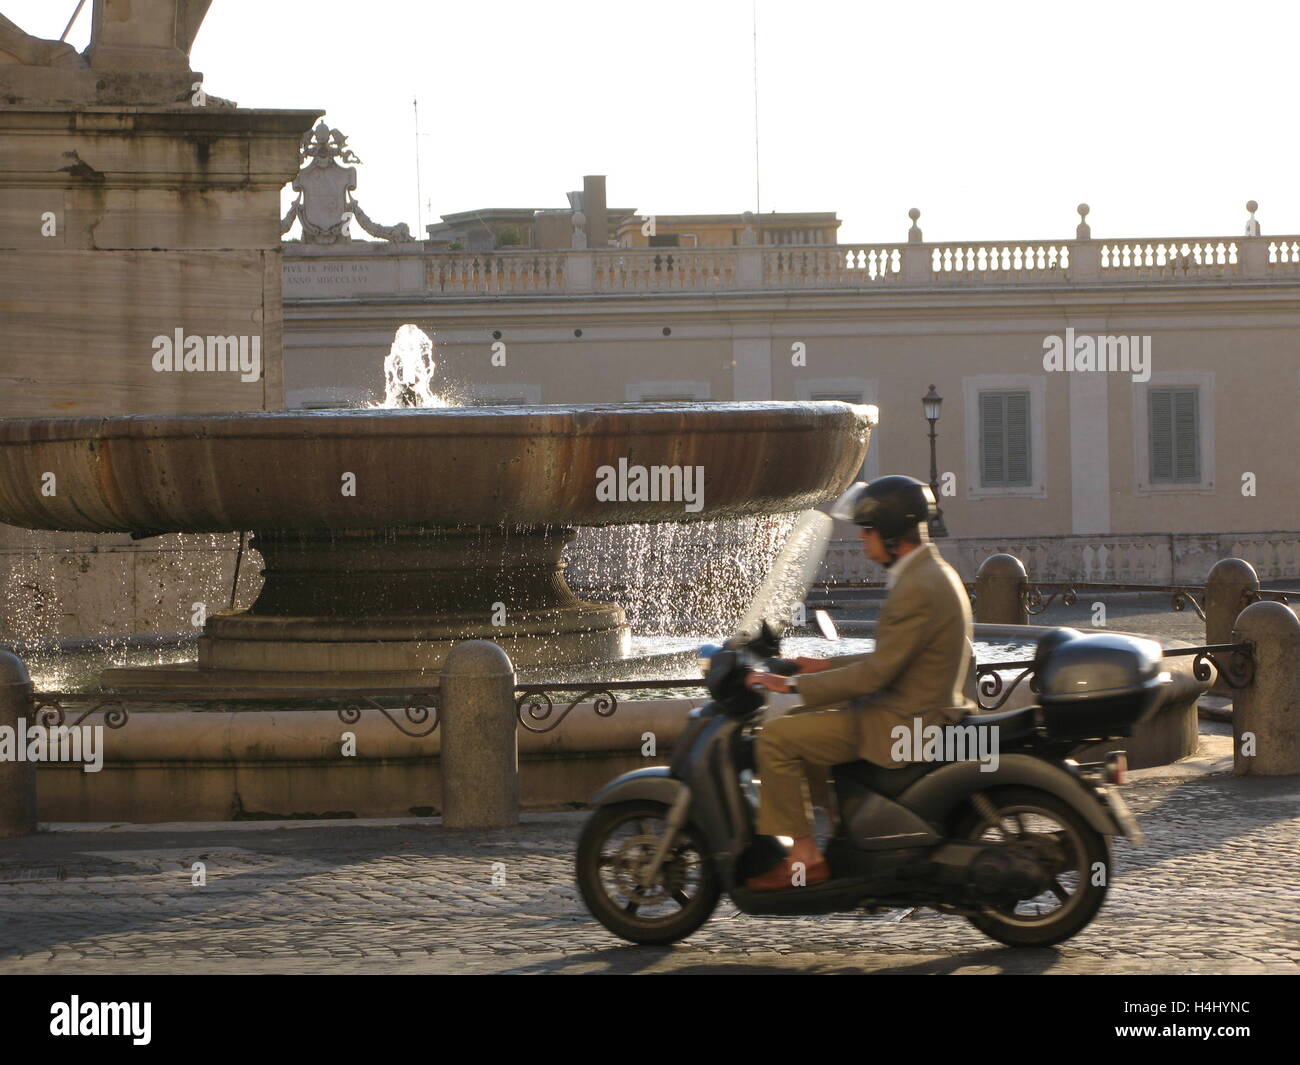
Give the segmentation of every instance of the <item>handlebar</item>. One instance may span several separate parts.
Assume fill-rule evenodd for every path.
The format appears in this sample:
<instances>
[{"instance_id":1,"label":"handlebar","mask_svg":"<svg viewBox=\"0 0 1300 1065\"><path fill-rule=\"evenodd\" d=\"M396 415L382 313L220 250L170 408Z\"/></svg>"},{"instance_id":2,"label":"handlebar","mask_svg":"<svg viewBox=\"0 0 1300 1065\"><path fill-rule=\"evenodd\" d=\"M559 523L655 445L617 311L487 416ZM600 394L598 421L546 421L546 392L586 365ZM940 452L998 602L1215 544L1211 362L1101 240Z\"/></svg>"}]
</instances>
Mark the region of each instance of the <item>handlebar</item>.
<instances>
[{"instance_id":1,"label":"handlebar","mask_svg":"<svg viewBox=\"0 0 1300 1065\"><path fill-rule=\"evenodd\" d=\"M760 672L792 677L800 671L798 664L790 659L763 655L749 645L727 646L706 645L700 648L700 662L705 665L706 685L713 696L725 703L729 701L729 693L747 692L745 712L763 703L759 698L755 704L748 701L766 689L764 685L744 682L744 677L751 672Z\"/></svg>"}]
</instances>

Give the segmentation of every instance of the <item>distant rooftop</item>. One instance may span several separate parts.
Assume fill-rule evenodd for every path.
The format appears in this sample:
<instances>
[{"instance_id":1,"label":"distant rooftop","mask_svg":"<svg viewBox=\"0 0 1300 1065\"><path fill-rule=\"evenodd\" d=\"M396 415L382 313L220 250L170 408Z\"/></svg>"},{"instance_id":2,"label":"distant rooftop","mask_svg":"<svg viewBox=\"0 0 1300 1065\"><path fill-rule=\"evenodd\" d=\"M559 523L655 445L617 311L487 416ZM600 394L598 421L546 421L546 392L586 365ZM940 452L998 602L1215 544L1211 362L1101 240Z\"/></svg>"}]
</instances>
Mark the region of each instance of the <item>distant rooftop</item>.
<instances>
[{"instance_id":1,"label":"distant rooftop","mask_svg":"<svg viewBox=\"0 0 1300 1065\"><path fill-rule=\"evenodd\" d=\"M576 239L588 247L683 247L734 246L744 243L777 244L835 244L841 223L835 212L772 212L759 215L748 213L657 214L628 207L606 207L603 176L587 176L582 192L568 192L569 208L520 207L490 207L441 215L441 221L425 226L428 241L443 250L482 251L506 248L571 249ZM579 228L584 236L575 237L574 215L581 212L583 217Z\"/></svg>"}]
</instances>

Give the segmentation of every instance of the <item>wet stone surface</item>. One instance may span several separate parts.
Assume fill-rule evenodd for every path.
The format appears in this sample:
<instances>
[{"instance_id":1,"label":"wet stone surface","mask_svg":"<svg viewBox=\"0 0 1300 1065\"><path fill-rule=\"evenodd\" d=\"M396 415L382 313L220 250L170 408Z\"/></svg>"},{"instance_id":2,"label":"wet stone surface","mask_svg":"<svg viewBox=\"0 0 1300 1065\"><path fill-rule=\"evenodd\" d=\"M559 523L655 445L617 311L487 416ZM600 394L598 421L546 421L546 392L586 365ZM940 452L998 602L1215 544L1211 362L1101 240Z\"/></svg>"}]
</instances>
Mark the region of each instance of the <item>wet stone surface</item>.
<instances>
[{"instance_id":1,"label":"wet stone surface","mask_svg":"<svg viewBox=\"0 0 1300 1065\"><path fill-rule=\"evenodd\" d=\"M765 919L741 916L725 901L704 928L674 949L647 949L620 944L586 915L572 881L572 856L583 813L530 814L518 829L488 833L444 831L435 821L312 824L61 831L0 843L0 973L253 972L668 972L691 971L1136 973L1232 972L1300 973L1300 779L1242 780L1224 774L1144 779L1124 789L1148 836L1144 849L1117 843L1118 875L1101 915L1075 939L1053 950L1009 950L989 941L961 918L924 911L899 923L887 915ZM194 862L206 865L207 886L192 885Z\"/></svg>"}]
</instances>

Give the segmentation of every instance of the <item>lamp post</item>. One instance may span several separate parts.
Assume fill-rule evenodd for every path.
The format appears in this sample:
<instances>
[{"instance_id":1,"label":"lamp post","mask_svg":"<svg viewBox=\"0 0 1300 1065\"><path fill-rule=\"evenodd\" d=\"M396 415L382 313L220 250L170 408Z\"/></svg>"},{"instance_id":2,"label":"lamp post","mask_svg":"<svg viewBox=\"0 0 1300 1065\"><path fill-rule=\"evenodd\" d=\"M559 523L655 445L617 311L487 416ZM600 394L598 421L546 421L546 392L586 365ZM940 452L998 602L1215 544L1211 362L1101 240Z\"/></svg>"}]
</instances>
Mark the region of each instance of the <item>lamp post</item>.
<instances>
[{"instance_id":1,"label":"lamp post","mask_svg":"<svg viewBox=\"0 0 1300 1065\"><path fill-rule=\"evenodd\" d=\"M931 384L928 391L922 398L924 416L929 425L930 455L930 486L936 502L936 516L929 524L929 531L931 538L940 538L948 535L943 519L942 510L938 504L939 496L937 462L936 455L937 424L943 399L937 392L935 386Z\"/></svg>"}]
</instances>

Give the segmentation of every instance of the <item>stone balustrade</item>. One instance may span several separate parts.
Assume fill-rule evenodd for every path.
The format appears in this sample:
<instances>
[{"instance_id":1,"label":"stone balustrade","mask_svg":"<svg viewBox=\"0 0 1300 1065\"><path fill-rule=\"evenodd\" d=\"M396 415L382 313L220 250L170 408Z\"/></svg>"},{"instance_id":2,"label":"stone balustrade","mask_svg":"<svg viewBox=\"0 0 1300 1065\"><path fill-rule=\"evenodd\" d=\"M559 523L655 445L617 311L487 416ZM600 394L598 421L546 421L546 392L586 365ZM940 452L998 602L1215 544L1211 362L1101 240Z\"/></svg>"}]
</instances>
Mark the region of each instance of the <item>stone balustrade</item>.
<instances>
[{"instance_id":1,"label":"stone balustrade","mask_svg":"<svg viewBox=\"0 0 1300 1065\"><path fill-rule=\"evenodd\" d=\"M737 258L728 248L679 249L675 248L652 248L648 249L614 249L592 254L593 289L600 292L735 289Z\"/></svg>"},{"instance_id":2,"label":"stone balustrade","mask_svg":"<svg viewBox=\"0 0 1300 1065\"><path fill-rule=\"evenodd\" d=\"M932 278L936 283L945 284L993 281L1001 283L1022 281L1039 282L1067 279L1070 263L1070 249L1067 243L1016 242L1012 243L967 243L930 246L921 245L919 254L923 260L928 249Z\"/></svg>"},{"instance_id":3,"label":"stone balustrade","mask_svg":"<svg viewBox=\"0 0 1300 1065\"><path fill-rule=\"evenodd\" d=\"M429 251L419 242L374 244L358 242L321 249L292 243L285 245L289 299L359 295L419 293L427 297L457 299L475 296L741 292L788 290L948 289L1016 285L1173 284L1239 280L1282 281L1300 277L1300 236L1274 236L879 244L759 245L689 248L615 248L561 250ZM305 263L348 263L347 269L323 273L319 284L300 276Z\"/></svg>"},{"instance_id":4,"label":"stone balustrade","mask_svg":"<svg viewBox=\"0 0 1300 1065\"><path fill-rule=\"evenodd\" d=\"M431 295L457 297L506 293L565 292L565 256L557 252L512 252L508 253L449 253L430 256L426 271L427 292Z\"/></svg>"},{"instance_id":5,"label":"stone balustrade","mask_svg":"<svg viewBox=\"0 0 1300 1065\"><path fill-rule=\"evenodd\" d=\"M1262 581L1293 580L1300 571L1300 536L1293 532L1272 533L1206 533L1031 536L1006 538L954 537L938 541L939 548L967 582L973 581L980 564L991 555L1005 552L1022 560L1032 581L1137 584L1199 585L1216 560L1233 556L1251 563ZM832 541L823 570L824 579L851 583L880 580L880 569L866 562L856 538Z\"/></svg>"}]
</instances>

